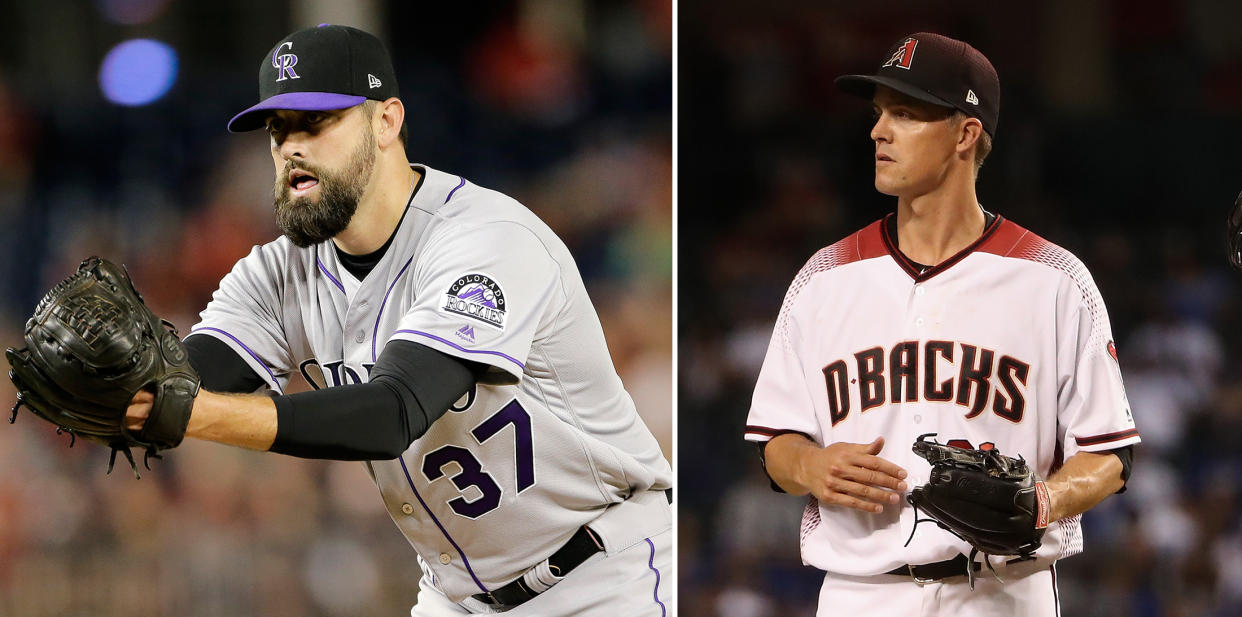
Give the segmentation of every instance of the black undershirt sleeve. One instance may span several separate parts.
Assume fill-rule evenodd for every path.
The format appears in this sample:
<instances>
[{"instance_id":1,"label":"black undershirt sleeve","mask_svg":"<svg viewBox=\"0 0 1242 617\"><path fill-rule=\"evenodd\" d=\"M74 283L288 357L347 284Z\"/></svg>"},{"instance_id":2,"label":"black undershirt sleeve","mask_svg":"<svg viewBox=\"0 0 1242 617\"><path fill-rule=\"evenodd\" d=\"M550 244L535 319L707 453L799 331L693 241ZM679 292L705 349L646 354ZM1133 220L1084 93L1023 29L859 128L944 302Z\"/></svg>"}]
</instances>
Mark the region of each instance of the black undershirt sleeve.
<instances>
[{"instance_id":1,"label":"black undershirt sleeve","mask_svg":"<svg viewBox=\"0 0 1242 617\"><path fill-rule=\"evenodd\" d=\"M1123 466L1121 477L1123 481L1123 486L1116 493L1123 493L1126 489L1126 485L1131 475L1133 460L1133 445L1129 445L1110 451L1119 458Z\"/></svg>"},{"instance_id":2,"label":"black undershirt sleeve","mask_svg":"<svg viewBox=\"0 0 1242 617\"><path fill-rule=\"evenodd\" d=\"M187 349L189 361L201 379L201 387L211 392L228 393L252 393L265 386L267 382L258 376L250 366L227 344L213 336L202 334L191 334L183 341Z\"/></svg>"},{"instance_id":3,"label":"black undershirt sleeve","mask_svg":"<svg viewBox=\"0 0 1242 617\"><path fill-rule=\"evenodd\" d=\"M305 458L344 460L387 460L396 458L457 400L466 394L487 366L456 358L417 343L395 340L386 344L371 372L369 383L344 385L308 392L274 397L277 413L277 434L270 451Z\"/></svg>"}]
</instances>

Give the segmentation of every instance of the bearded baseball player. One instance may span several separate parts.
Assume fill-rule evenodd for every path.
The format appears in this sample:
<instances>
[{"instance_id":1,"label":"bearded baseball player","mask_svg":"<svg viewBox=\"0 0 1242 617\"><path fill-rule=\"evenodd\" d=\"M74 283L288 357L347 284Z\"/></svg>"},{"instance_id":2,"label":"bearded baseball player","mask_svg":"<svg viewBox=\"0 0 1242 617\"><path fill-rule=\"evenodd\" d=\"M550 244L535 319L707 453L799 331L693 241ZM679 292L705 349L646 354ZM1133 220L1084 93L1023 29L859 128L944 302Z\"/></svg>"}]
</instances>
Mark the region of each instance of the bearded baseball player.
<instances>
[{"instance_id":1,"label":"bearded baseball player","mask_svg":"<svg viewBox=\"0 0 1242 617\"><path fill-rule=\"evenodd\" d=\"M613 368L600 323L571 254L551 230L521 203L460 176L407 161L405 112L389 55L377 38L354 28L328 25L296 31L278 42L259 64L260 101L228 122L229 131L267 130L275 172L275 211L283 237L254 249L225 277L184 344L201 384L180 426L189 437L301 457L364 461L394 522L415 550L422 573L413 617L506 613L516 616L667 615L671 561L671 468ZM144 390L128 406L128 431L142 435L145 421L172 414ZM284 395L292 376L301 373L316 390Z\"/></svg>"},{"instance_id":2,"label":"bearded baseball player","mask_svg":"<svg viewBox=\"0 0 1242 617\"><path fill-rule=\"evenodd\" d=\"M810 497L800 529L803 561L825 571L818 615L1059 615L1055 561L1083 551L1080 514L1124 487L1139 437L1129 410L1105 306L1089 271L1070 253L984 207L976 199L975 180L997 130L1000 88L992 63L966 43L935 34L919 33L900 39L884 56L877 74L838 77L838 88L873 101L874 188L897 199L897 211L816 253L797 274L784 299L753 396L745 435L760 446L767 472L779 490Z\"/></svg>"}]
</instances>

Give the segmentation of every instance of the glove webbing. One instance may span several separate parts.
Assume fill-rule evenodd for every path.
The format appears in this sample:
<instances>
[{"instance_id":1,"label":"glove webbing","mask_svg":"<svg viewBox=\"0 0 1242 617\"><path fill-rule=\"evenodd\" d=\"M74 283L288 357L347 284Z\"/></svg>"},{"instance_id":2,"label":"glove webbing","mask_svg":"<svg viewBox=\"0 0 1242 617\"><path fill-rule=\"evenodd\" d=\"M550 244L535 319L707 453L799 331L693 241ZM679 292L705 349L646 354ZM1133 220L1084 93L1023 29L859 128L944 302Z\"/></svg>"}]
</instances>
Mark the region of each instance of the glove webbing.
<instances>
[{"instance_id":1,"label":"glove webbing","mask_svg":"<svg viewBox=\"0 0 1242 617\"><path fill-rule=\"evenodd\" d=\"M106 475L110 475L114 467L117 451L124 452L136 479L141 479L136 463L129 446L120 447L111 445L112 451L110 457ZM9 423L14 425L21 405L27 405L19 392L17 401L12 408ZM164 458L152 448L147 448L144 454L144 466L150 471L149 460L153 458L158 459ZM67 433L72 437L68 447L72 448L76 442L76 434L73 429L57 426L57 434Z\"/></svg>"}]
</instances>

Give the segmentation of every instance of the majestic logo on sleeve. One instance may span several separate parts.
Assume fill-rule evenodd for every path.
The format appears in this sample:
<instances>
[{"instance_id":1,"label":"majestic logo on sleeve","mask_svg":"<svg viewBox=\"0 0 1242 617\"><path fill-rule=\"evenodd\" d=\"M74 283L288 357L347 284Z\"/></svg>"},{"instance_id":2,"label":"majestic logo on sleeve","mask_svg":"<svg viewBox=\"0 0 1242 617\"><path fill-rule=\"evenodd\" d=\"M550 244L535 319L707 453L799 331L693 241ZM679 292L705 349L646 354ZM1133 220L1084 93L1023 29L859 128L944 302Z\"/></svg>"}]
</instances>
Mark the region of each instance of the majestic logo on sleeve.
<instances>
[{"instance_id":1,"label":"majestic logo on sleeve","mask_svg":"<svg viewBox=\"0 0 1242 617\"><path fill-rule=\"evenodd\" d=\"M295 54L289 53L281 54L280 52L287 46L291 52L293 44L292 41L287 41L278 46L273 53L271 65L278 70L277 82L287 79L298 79L299 77L292 68L298 63L298 58Z\"/></svg>"},{"instance_id":2,"label":"majestic logo on sleeve","mask_svg":"<svg viewBox=\"0 0 1242 617\"><path fill-rule=\"evenodd\" d=\"M473 273L459 277L446 292L443 310L477 320L497 328L503 331L507 309L503 292L500 285L484 274Z\"/></svg>"}]
</instances>

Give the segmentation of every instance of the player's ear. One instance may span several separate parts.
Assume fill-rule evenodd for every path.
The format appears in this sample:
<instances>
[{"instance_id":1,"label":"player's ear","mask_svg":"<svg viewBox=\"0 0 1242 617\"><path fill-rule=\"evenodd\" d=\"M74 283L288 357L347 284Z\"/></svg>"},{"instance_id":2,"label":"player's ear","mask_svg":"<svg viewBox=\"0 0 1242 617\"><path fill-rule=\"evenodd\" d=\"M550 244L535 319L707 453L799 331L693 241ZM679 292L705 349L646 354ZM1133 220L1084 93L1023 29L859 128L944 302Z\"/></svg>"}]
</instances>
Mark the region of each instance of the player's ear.
<instances>
[{"instance_id":1,"label":"player's ear","mask_svg":"<svg viewBox=\"0 0 1242 617\"><path fill-rule=\"evenodd\" d=\"M967 116L962 120L958 130L956 150L959 154L969 152L974 144L980 139L983 129L981 122L976 118Z\"/></svg>"},{"instance_id":2,"label":"player's ear","mask_svg":"<svg viewBox=\"0 0 1242 617\"><path fill-rule=\"evenodd\" d=\"M393 97L379 103L377 116L374 120L376 125L377 143L381 149L385 149L396 142L400 147L399 138L400 130L404 122L404 107L400 99Z\"/></svg>"}]
</instances>

